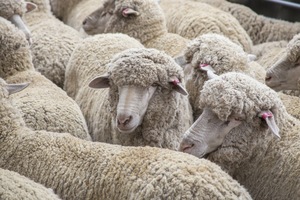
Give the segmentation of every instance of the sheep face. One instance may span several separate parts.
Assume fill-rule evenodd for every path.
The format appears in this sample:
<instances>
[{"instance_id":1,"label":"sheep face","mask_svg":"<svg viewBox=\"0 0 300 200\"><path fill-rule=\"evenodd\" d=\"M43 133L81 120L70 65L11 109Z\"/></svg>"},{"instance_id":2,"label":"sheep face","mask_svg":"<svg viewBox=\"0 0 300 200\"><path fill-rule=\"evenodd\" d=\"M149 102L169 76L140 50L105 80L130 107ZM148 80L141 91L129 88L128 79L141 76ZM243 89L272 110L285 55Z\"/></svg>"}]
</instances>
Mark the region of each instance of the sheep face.
<instances>
[{"instance_id":1,"label":"sheep face","mask_svg":"<svg viewBox=\"0 0 300 200\"><path fill-rule=\"evenodd\" d=\"M206 108L201 115L191 127L185 134L182 141L180 145L180 151L182 151L196 156L200 158L209 153L215 150L222 144L225 137L229 132L232 129L240 124L242 122L236 117L230 117L227 121L223 121L219 119L217 115L210 110L211 109Z\"/></svg>"},{"instance_id":2,"label":"sheep face","mask_svg":"<svg viewBox=\"0 0 300 200\"><path fill-rule=\"evenodd\" d=\"M115 8L115 2L114 0L110 0L108 1L107 1L99 8L92 13L83 21L82 26L85 32L90 35L94 35L100 33L104 33L106 25L106 24L112 16Z\"/></svg>"},{"instance_id":3,"label":"sheep face","mask_svg":"<svg viewBox=\"0 0 300 200\"><path fill-rule=\"evenodd\" d=\"M300 77L299 79L300 71L300 34L298 34L290 41L287 47L286 52L267 72L265 80L267 85L276 91L285 90L299 90L300 86Z\"/></svg>"},{"instance_id":4,"label":"sheep face","mask_svg":"<svg viewBox=\"0 0 300 200\"><path fill-rule=\"evenodd\" d=\"M32 43L31 39L31 35L29 30L23 21L21 17L23 16L26 11L27 13L33 11L36 7L36 5L32 3L26 2L25 2L22 0L1 0L0 3L0 16L8 20L21 30L25 35L27 40L29 43L30 44Z\"/></svg>"}]
</instances>

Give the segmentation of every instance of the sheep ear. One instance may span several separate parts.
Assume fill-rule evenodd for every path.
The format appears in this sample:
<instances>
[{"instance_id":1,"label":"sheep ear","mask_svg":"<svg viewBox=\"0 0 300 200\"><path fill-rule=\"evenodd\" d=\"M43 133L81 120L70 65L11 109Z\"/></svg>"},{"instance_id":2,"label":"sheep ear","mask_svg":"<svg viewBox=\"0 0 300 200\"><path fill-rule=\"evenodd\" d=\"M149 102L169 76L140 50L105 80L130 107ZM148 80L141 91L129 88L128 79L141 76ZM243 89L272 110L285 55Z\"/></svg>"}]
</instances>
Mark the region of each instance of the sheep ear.
<instances>
[{"instance_id":1,"label":"sheep ear","mask_svg":"<svg viewBox=\"0 0 300 200\"><path fill-rule=\"evenodd\" d=\"M19 84L6 84L5 87L8 91L9 93L9 95L15 93L16 93L23 90L24 89L30 84L28 83L23 83Z\"/></svg>"},{"instance_id":2,"label":"sheep ear","mask_svg":"<svg viewBox=\"0 0 300 200\"><path fill-rule=\"evenodd\" d=\"M215 74L215 70L210 66L212 65L204 64L200 64L199 67L202 71L206 71L207 73L208 79L212 79L217 77L219 76Z\"/></svg>"},{"instance_id":3,"label":"sheep ear","mask_svg":"<svg viewBox=\"0 0 300 200\"><path fill-rule=\"evenodd\" d=\"M122 14L124 17L133 16L138 16L140 13L137 11L131 8L126 8L122 10Z\"/></svg>"},{"instance_id":4,"label":"sheep ear","mask_svg":"<svg viewBox=\"0 0 300 200\"><path fill-rule=\"evenodd\" d=\"M272 112L268 110L269 111L261 111L258 116L265 120L268 126L272 132L276 137L281 138L279 133L279 129L275 121L274 116Z\"/></svg>"},{"instance_id":5,"label":"sheep ear","mask_svg":"<svg viewBox=\"0 0 300 200\"><path fill-rule=\"evenodd\" d=\"M37 5L33 3L29 2L25 2L26 4L26 13L28 13L35 10L36 8L37 10Z\"/></svg>"},{"instance_id":6,"label":"sheep ear","mask_svg":"<svg viewBox=\"0 0 300 200\"><path fill-rule=\"evenodd\" d=\"M178 92L183 95L188 95L188 93L182 84L178 79L178 78L174 76L175 77L171 77L169 81L169 83L173 85L173 91L174 89L177 93Z\"/></svg>"},{"instance_id":7,"label":"sheep ear","mask_svg":"<svg viewBox=\"0 0 300 200\"><path fill-rule=\"evenodd\" d=\"M94 78L89 84L89 87L92 88L106 88L110 87L109 80L109 76L108 74L104 74L104 75Z\"/></svg>"},{"instance_id":8,"label":"sheep ear","mask_svg":"<svg viewBox=\"0 0 300 200\"><path fill-rule=\"evenodd\" d=\"M251 62L256 60L257 58L257 56L253 54L248 54L248 62Z\"/></svg>"}]
</instances>

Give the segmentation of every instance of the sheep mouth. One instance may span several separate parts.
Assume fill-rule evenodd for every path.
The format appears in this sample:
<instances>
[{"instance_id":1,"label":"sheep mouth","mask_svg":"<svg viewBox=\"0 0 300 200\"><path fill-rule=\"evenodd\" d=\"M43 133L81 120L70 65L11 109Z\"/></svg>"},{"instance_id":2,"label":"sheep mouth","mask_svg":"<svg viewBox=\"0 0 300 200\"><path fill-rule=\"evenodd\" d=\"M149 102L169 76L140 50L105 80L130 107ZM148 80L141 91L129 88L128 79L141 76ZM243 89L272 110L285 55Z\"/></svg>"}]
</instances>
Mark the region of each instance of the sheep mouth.
<instances>
[{"instance_id":1,"label":"sheep mouth","mask_svg":"<svg viewBox=\"0 0 300 200\"><path fill-rule=\"evenodd\" d=\"M137 127L138 126L133 126L135 127L125 128L119 128L118 126L118 131L122 133L126 133L124 134L129 133L130 133L134 131Z\"/></svg>"}]
</instances>

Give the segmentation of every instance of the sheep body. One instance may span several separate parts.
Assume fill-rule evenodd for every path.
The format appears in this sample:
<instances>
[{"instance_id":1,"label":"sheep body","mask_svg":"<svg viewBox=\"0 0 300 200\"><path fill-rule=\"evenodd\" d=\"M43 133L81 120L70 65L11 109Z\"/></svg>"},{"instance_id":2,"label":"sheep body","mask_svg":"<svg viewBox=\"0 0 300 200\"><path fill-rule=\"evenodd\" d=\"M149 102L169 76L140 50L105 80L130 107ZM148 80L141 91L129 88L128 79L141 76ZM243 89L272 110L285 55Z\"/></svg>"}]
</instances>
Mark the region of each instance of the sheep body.
<instances>
[{"instance_id":1,"label":"sheep body","mask_svg":"<svg viewBox=\"0 0 300 200\"><path fill-rule=\"evenodd\" d=\"M194 2L190 1L166 0L160 2L166 16L167 24L168 31L178 34L188 39L193 39L201 35L208 33L214 33L221 34L227 37L237 44L242 46L245 52L251 53L252 49L252 42L250 38L246 32L235 18L229 14L219 9L204 3ZM188 10L190 12L185 12Z\"/></svg>"},{"instance_id":2,"label":"sheep body","mask_svg":"<svg viewBox=\"0 0 300 200\"><path fill-rule=\"evenodd\" d=\"M103 2L102 6L86 18L83 28L87 34L91 35L101 33L118 33L116 32L124 33L139 40L146 48L154 48L163 51L172 56L176 56L180 54L188 41L188 40L176 34L168 33L167 30L164 13L156 1L146 0L138 0L134 1L126 0L117 1L107 0ZM132 9L133 14L126 14L126 9Z\"/></svg>"},{"instance_id":3,"label":"sheep body","mask_svg":"<svg viewBox=\"0 0 300 200\"><path fill-rule=\"evenodd\" d=\"M261 15L259 15L247 7L239 4L231 3L227 1L223 0L194 0L194 1L206 3L214 6L233 15L239 22L244 29L245 29L255 45L260 43L276 41L284 40L289 41L292 37L300 32L300 23L298 22L293 23L282 20L269 18Z\"/></svg>"},{"instance_id":4,"label":"sheep body","mask_svg":"<svg viewBox=\"0 0 300 200\"><path fill-rule=\"evenodd\" d=\"M64 24L56 18L53 15L50 10L49 0L30 0L30 2L35 3L38 7L38 9L32 12L25 15L25 19L31 31L33 40L33 44L31 45L31 49L33 58L33 62L35 69L63 89L64 78L65 74L65 69L72 52L78 43L80 43L82 39L79 32L68 26Z\"/></svg>"},{"instance_id":5,"label":"sheep body","mask_svg":"<svg viewBox=\"0 0 300 200\"><path fill-rule=\"evenodd\" d=\"M128 134L121 133L114 128L116 115L116 110L118 99L116 87L124 85L140 85L143 87L149 87L149 83L159 76L158 84L165 84L171 74L183 80L181 70L172 59L168 57L164 54L154 50L145 50L145 54L135 57L130 54L138 55L140 50L137 49L119 56L108 64L109 61L116 53L129 48L142 48L143 46L135 40L121 34L102 34L91 38L87 38L83 44L78 46L74 52L67 68L65 89L70 96L74 98L81 108L86 119L90 133L94 141L99 141L126 145L143 146L148 145L173 149L178 147L181 135L189 126L192 122L190 107L187 98L181 95L172 93L170 89L160 89L152 97L142 123L136 130ZM101 75L106 72L111 73L116 83L112 84L110 89L104 89L96 91L88 87L89 82L95 77L95 74ZM101 50L94 51L101 44ZM116 66L109 71L109 65ZM94 97L87 101L86 96ZM85 56L83 57L83 51Z\"/></svg>"},{"instance_id":6,"label":"sheep body","mask_svg":"<svg viewBox=\"0 0 300 200\"><path fill-rule=\"evenodd\" d=\"M237 180L247 188L254 199L297 199L300 195L298 174L300 150L299 147L299 137L300 122L288 114L277 93L265 85L243 74L230 72L206 82L201 93L201 108L211 110L221 123L233 118L240 121L240 124L234 128L228 130L220 146L215 151L208 154L206 158L218 164ZM270 121L273 118L279 129L281 139L275 139L267 123L260 114L266 112L271 113ZM196 140L199 136L203 138L202 131L206 129L209 134L215 134L209 129L215 125L216 120L209 122L205 125L201 126L202 123L207 123L203 121L196 126L200 127L198 137L193 136ZM220 134L221 128L215 131ZM209 115L204 118L209 120Z\"/></svg>"},{"instance_id":7,"label":"sheep body","mask_svg":"<svg viewBox=\"0 0 300 200\"><path fill-rule=\"evenodd\" d=\"M25 120L27 125L35 130L45 130L57 132L70 132L76 136L85 139L90 139L88 132L86 123L79 107L74 100L67 96L66 92L57 86L34 69L30 50L27 42L24 36L21 32L5 19L0 18L1 34L3 37L0 38L0 55L2 55L0 62L1 63L0 76L10 83L28 82L32 83L27 90L14 94L18 108L22 110L22 114Z\"/></svg>"},{"instance_id":8,"label":"sheep body","mask_svg":"<svg viewBox=\"0 0 300 200\"><path fill-rule=\"evenodd\" d=\"M100 199L209 199L252 199L246 190L216 165L206 160L197 158L182 153L164 149L145 147L125 147L103 143L83 141L68 134L60 134L43 131L33 131L27 128L18 111L8 97L8 91L4 89L4 81L0 80L1 87L0 92L0 120L1 137L0 153L0 167L14 171L26 176L35 181L53 189L63 199L91 199L95 200Z\"/></svg>"},{"instance_id":9,"label":"sheep body","mask_svg":"<svg viewBox=\"0 0 300 200\"><path fill-rule=\"evenodd\" d=\"M0 195L1 199L17 200L22 199L38 200L42 199L49 200L59 200L60 198L56 195L54 193L52 189L48 189L44 187L44 186L33 181L15 172L3 169L0 169Z\"/></svg>"}]
</instances>

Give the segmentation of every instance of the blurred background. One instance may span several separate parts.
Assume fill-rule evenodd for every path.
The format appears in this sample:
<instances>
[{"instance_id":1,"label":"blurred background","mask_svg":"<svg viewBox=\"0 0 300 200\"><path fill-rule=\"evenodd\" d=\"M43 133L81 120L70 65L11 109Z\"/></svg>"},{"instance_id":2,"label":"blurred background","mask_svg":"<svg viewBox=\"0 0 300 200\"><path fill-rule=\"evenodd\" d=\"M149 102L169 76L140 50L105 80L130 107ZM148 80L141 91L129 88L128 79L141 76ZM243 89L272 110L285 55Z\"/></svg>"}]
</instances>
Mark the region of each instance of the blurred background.
<instances>
[{"instance_id":1,"label":"blurred background","mask_svg":"<svg viewBox=\"0 0 300 200\"><path fill-rule=\"evenodd\" d=\"M274 18L281 19L292 22L298 21L299 23L300 19L300 0L227 0L231 2L242 4L249 7L253 10L259 14L270 17Z\"/></svg>"}]
</instances>

